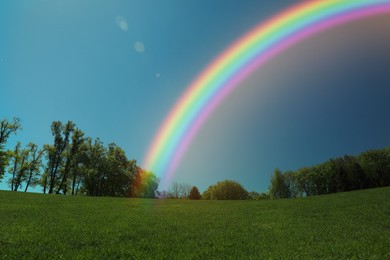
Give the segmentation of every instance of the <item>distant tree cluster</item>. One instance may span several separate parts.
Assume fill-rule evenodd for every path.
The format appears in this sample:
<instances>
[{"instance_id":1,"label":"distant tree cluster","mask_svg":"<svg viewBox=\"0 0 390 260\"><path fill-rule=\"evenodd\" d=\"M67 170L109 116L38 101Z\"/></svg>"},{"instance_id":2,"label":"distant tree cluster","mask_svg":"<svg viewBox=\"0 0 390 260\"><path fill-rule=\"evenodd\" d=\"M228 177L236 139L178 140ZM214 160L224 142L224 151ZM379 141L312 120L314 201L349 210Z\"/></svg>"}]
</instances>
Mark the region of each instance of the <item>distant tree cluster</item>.
<instances>
[{"instance_id":1,"label":"distant tree cluster","mask_svg":"<svg viewBox=\"0 0 390 260\"><path fill-rule=\"evenodd\" d=\"M43 193L98 196L139 197L150 198L154 197L159 181L155 175L142 169L137 165L135 160L129 160L123 150L113 142L106 147L99 138L93 140L85 135L73 122L69 121L65 124L59 121L52 122L51 129L53 137L53 144L45 144L40 150L35 143L29 143L24 149L18 141L13 151L4 149L9 136L16 133L21 127L20 120L15 117L11 123L5 119L0 122L0 181L8 170L10 177L8 181L12 191L17 191L23 188L25 192L29 187L39 185L43 187Z\"/></svg>"},{"instance_id":2,"label":"distant tree cluster","mask_svg":"<svg viewBox=\"0 0 390 260\"><path fill-rule=\"evenodd\" d=\"M186 184L176 182L172 183L171 188L167 191L157 191L156 194L158 198L165 199L186 199L197 200L201 199L210 200L232 200L255 199L260 199L261 194L254 192L248 193L239 183L230 180L226 180L210 186L202 195L199 191L197 187Z\"/></svg>"},{"instance_id":3,"label":"distant tree cluster","mask_svg":"<svg viewBox=\"0 0 390 260\"><path fill-rule=\"evenodd\" d=\"M158 198L168 199L199 199L200 198L200 194L197 187L187 184L183 183L173 182L169 191L157 191L156 194ZM198 198L198 194L199 194L199 198Z\"/></svg>"},{"instance_id":4,"label":"distant tree cluster","mask_svg":"<svg viewBox=\"0 0 390 260\"><path fill-rule=\"evenodd\" d=\"M223 181L217 183L217 184L209 186L207 190L202 194L202 199L211 200L209 199L220 200L241 200L248 199L250 198L248 192L238 183L234 181L229 180L225 180Z\"/></svg>"},{"instance_id":5,"label":"distant tree cluster","mask_svg":"<svg viewBox=\"0 0 390 260\"><path fill-rule=\"evenodd\" d=\"M276 169L271 179L270 189L270 194L271 198L290 198L334 193L361 189L390 186L390 147L383 149L366 151L357 156L352 156L346 155L343 157L331 159L321 164L309 167L302 168L296 171L287 171L283 173L280 170Z\"/></svg>"}]
</instances>

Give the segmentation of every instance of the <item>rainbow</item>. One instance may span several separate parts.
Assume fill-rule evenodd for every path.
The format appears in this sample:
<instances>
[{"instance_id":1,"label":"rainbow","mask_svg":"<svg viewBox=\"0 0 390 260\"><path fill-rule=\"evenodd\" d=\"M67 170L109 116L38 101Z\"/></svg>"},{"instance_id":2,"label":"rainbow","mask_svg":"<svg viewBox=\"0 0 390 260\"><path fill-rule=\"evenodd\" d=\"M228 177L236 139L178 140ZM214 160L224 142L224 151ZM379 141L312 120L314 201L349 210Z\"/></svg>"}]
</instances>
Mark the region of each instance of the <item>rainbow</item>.
<instances>
[{"instance_id":1,"label":"rainbow","mask_svg":"<svg viewBox=\"0 0 390 260\"><path fill-rule=\"evenodd\" d=\"M331 27L361 18L390 12L390 0L328 0L326 1L306 1L290 8L271 19L257 26L233 44L208 66L188 87L166 118L153 140L145 157L143 166L156 174L161 178L170 179L179 162L195 135L212 112L240 82L266 62L284 50L312 35Z\"/></svg>"}]
</instances>

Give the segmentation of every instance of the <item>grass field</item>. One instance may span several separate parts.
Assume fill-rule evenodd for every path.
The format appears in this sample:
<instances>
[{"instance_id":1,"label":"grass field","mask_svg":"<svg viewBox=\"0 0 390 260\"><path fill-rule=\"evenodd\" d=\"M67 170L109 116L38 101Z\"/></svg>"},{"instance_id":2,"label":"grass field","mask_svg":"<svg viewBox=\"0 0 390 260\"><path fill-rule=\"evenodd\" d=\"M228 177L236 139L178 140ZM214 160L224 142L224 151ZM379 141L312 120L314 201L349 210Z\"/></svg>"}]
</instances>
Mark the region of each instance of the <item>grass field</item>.
<instances>
[{"instance_id":1,"label":"grass field","mask_svg":"<svg viewBox=\"0 0 390 260\"><path fill-rule=\"evenodd\" d=\"M162 258L173 259L193 258L197 259L224 258L289 259L293 258L376 259L390 259L390 188L375 189L306 198L269 201L203 201L128 199L29 194L0 191L0 258L20 259L25 258L79 258L83 259L132 258Z\"/></svg>"}]
</instances>

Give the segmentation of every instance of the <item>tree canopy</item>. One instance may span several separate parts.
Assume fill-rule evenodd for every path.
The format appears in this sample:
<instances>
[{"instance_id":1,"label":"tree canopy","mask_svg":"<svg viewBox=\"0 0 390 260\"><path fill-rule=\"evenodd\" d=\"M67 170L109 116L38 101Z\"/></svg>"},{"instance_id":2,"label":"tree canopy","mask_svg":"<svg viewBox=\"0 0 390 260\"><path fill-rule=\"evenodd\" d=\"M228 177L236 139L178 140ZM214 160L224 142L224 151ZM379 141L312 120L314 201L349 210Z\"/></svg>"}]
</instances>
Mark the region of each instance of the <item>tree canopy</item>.
<instances>
[{"instance_id":1,"label":"tree canopy","mask_svg":"<svg viewBox=\"0 0 390 260\"><path fill-rule=\"evenodd\" d=\"M8 181L12 191L17 191L24 187L26 192L29 186L41 185L44 193L50 193L75 195L80 194L94 196L141 197L154 198L159 182L158 178L152 173L146 171L137 165L137 161L128 159L123 149L114 143L110 143L107 147L99 138L92 140L71 121L64 123L57 121L52 123L51 128L53 143L44 145L41 150L35 143L29 143L24 149L19 141L13 151L5 150L5 144L9 136L21 128L19 119L15 118L12 123L6 120L0 121L0 170L0 180L7 165L10 177Z\"/></svg>"},{"instance_id":2,"label":"tree canopy","mask_svg":"<svg viewBox=\"0 0 390 260\"><path fill-rule=\"evenodd\" d=\"M193 186L190 191L189 195L189 199L195 200L199 200L201 197L201 195L197 187L195 186Z\"/></svg>"},{"instance_id":3,"label":"tree canopy","mask_svg":"<svg viewBox=\"0 0 390 260\"><path fill-rule=\"evenodd\" d=\"M327 194L361 189L390 186L390 147L384 149L370 150L362 153L356 156L346 155L345 156L331 159L323 163L309 167L301 168L295 171L287 171L283 173L279 170L275 170L274 174L271 179L269 190L272 198L287 198Z\"/></svg>"},{"instance_id":4,"label":"tree canopy","mask_svg":"<svg viewBox=\"0 0 390 260\"><path fill-rule=\"evenodd\" d=\"M6 168L9 162L10 158L10 151L5 150L6 144L11 134L16 134L19 129L20 131L21 127L21 123L19 118L16 117L15 116L11 122L6 119L1 120L0 123L0 182L4 176L5 172L5 168Z\"/></svg>"},{"instance_id":5,"label":"tree canopy","mask_svg":"<svg viewBox=\"0 0 390 260\"><path fill-rule=\"evenodd\" d=\"M390 186L390 148L366 151L356 156L346 155L342 157L334 158L316 165L285 172L276 169L271 177L268 191L264 193L248 192L237 182L230 180L225 180L212 185L201 195L197 187L188 184L173 182L169 191L158 191L159 179L152 173L138 166L136 160L128 158L124 150L115 143L104 144L101 139L89 137L71 121L64 123L60 121L54 121L51 126L53 140L52 144L45 144L41 147L31 142L25 147L18 141L13 149L7 149L6 145L9 137L21 129L21 120L15 117L11 122L6 119L0 120L0 182L7 172L10 177L7 181L12 191L18 191L39 185L43 188L43 193L78 195L154 198L197 199L236 200L247 199L290 198L326 194L361 189Z\"/></svg>"},{"instance_id":6,"label":"tree canopy","mask_svg":"<svg viewBox=\"0 0 390 260\"><path fill-rule=\"evenodd\" d=\"M217 184L209 186L207 190L202 194L202 199L206 199L227 200L237 200L248 199L249 197L248 192L237 182L230 180L225 180L223 181L217 183Z\"/></svg>"}]
</instances>

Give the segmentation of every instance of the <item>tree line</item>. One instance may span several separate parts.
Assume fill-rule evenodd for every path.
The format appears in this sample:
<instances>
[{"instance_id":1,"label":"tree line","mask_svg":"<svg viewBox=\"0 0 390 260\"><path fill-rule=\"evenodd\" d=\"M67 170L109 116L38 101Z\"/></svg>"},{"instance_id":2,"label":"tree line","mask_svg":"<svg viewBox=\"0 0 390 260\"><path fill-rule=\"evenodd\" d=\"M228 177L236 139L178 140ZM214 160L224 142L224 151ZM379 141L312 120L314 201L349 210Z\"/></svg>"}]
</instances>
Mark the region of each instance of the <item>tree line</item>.
<instances>
[{"instance_id":1,"label":"tree line","mask_svg":"<svg viewBox=\"0 0 390 260\"><path fill-rule=\"evenodd\" d=\"M174 199L266 199L291 198L326 194L361 189L390 186L390 148L366 151L357 156L345 155L314 166L301 168L295 171L282 172L277 168L272 175L268 191L263 193L249 192L242 187L238 182L227 180L222 181L210 186L201 195L197 187L191 185L174 182L168 191L158 191L159 179L152 173L145 170L138 166L136 160L129 160L123 149L112 142L106 146L99 138L93 139L89 137L71 121L64 123L55 120L50 127L53 138L53 143L44 145L40 148L35 143L28 143L24 149L19 141L12 150L6 149L6 144L9 137L22 129L20 119L15 117L11 122L6 119L0 121L0 182L7 173L10 177L7 181L12 191L27 191L29 187L41 186L43 193L54 194L101 196L132 197Z\"/></svg>"},{"instance_id":2,"label":"tree line","mask_svg":"<svg viewBox=\"0 0 390 260\"><path fill-rule=\"evenodd\" d=\"M128 159L123 149L114 143L110 143L106 146L99 138L93 139L89 137L71 121L64 123L55 120L51 125L51 131L53 138L53 143L44 145L40 148L35 143L29 143L24 149L19 141L13 150L7 150L6 145L8 138L22 129L20 118L13 118L12 122L5 119L0 122L0 182L7 173L10 177L7 181L12 191L27 191L29 187L42 186L42 193L55 194L102 196L135 197L153 198L158 187L159 181L155 175L138 166L136 160Z\"/></svg>"},{"instance_id":3,"label":"tree line","mask_svg":"<svg viewBox=\"0 0 390 260\"><path fill-rule=\"evenodd\" d=\"M209 186L201 195L196 186L175 182L171 186L171 188L167 191L157 191L157 198L170 199L192 199L196 200L200 199L207 200L236 200L259 199L269 198L268 197L265 192L261 194L254 191L248 192L242 185L235 181L231 180L225 180Z\"/></svg>"},{"instance_id":4,"label":"tree line","mask_svg":"<svg viewBox=\"0 0 390 260\"><path fill-rule=\"evenodd\" d=\"M323 163L309 167L301 168L295 171L289 171L283 172L278 169L274 171L269 188L271 198L291 198L326 194L363 189L390 186L390 147L382 149L370 150L362 153L356 156L347 155L329 160Z\"/></svg>"},{"instance_id":5,"label":"tree line","mask_svg":"<svg viewBox=\"0 0 390 260\"><path fill-rule=\"evenodd\" d=\"M156 197L162 199L192 199L196 200L201 199L201 195L197 187L189 184L183 183L173 182L170 189L168 191L162 190L164 191L156 191Z\"/></svg>"}]
</instances>

